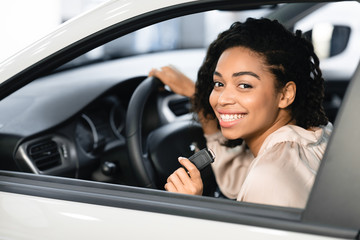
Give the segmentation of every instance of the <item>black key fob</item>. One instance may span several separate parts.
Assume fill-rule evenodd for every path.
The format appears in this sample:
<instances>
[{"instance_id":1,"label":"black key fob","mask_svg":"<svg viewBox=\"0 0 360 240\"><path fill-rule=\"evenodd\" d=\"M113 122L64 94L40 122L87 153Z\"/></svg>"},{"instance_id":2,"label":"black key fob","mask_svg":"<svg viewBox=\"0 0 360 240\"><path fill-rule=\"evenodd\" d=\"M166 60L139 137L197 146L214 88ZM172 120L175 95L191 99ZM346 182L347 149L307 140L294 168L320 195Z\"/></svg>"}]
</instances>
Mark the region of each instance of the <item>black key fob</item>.
<instances>
[{"instance_id":1,"label":"black key fob","mask_svg":"<svg viewBox=\"0 0 360 240\"><path fill-rule=\"evenodd\" d=\"M210 163L214 162L215 156L213 152L210 150L205 148L197 152L188 158L198 169L200 171L210 164Z\"/></svg>"}]
</instances>

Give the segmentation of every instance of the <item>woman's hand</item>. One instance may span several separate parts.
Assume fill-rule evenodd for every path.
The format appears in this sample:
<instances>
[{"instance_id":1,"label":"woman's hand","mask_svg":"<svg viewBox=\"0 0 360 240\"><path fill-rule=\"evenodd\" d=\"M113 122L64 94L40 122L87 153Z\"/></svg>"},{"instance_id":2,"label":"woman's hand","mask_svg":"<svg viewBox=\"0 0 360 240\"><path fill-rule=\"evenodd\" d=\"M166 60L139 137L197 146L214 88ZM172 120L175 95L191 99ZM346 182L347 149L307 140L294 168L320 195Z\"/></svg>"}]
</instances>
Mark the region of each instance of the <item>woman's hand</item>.
<instances>
[{"instance_id":1,"label":"woman's hand","mask_svg":"<svg viewBox=\"0 0 360 240\"><path fill-rule=\"evenodd\" d=\"M202 195L203 191L203 185L200 173L196 166L192 163L186 158L180 157L179 160L180 164L186 168L188 172L183 168L178 169L172 174L168 177L167 182L164 187L166 191L172 192L188 194L197 195Z\"/></svg>"},{"instance_id":2,"label":"woman's hand","mask_svg":"<svg viewBox=\"0 0 360 240\"><path fill-rule=\"evenodd\" d=\"M169 86L173 92L191 98L195 93L195 83L189 78L181 72L172 66L165 66L160 69L155 69L155 68L150 71L149 76L154 76L160 79L164 84ZM219 131L218 127L218 123L216 119L209 119L200 112L198 114L199 120L202 126L203 130L205 134L211 134L215 133Z\"/></svg>"},{"instance_id":3,"label":"woman's hand","mask_svg":"<svg viewBox=\"0 0 360 240\"><path fill-rule=\"evenodd\" d=\"M173 92L187 97L191 97L194 95L195 91L195 83L189 78L181 72L174 67L172 66L165 66L160 69L161 70L155 68L150 71L149 76L154 76L160 79L164 84L169 86Z\"/></svg>"}]
</instances>

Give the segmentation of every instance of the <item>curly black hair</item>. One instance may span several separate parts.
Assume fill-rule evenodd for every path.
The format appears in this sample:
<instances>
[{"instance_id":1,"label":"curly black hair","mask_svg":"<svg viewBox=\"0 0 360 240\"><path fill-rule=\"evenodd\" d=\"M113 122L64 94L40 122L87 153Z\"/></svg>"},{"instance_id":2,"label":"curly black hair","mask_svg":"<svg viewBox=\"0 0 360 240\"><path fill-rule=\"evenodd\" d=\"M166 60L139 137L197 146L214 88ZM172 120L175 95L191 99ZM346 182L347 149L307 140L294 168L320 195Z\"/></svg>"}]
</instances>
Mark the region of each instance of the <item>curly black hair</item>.
<instances>
[{"instance_id":1,"label":"curly black hair","mask_svg":"<svg viewBox=\"0 0 360 240\"><path fill-rule=\"evenodd\" d=\"M248 18L244 23L238 22L233 23L229 29L219 34L216 40L209 45L206 56L203 63L198 72L198 76L196 84L196 91L192 100L193 106L193 110L197 113L201 113L208 119L215 119L215 114L209 102L209 97L213 89L213 75L219 58L222 53L229 48L241 46L249 49L263 57L265 61L265 64L275 77L276 81L275 86L276 90L281 90L285 86L287 82L292 81L296 84L296 95L293 103L288 108L291 112L292 118L295 119L297 125L306 129L322 125L326 125L328 122L323 106L324 92L324 80L319 65L319 60L314 51L313 45L303 37L299 30L294 34L286 29L276 20L271 20L264 18L258 19Z\"/></svg>"}]
</instances>

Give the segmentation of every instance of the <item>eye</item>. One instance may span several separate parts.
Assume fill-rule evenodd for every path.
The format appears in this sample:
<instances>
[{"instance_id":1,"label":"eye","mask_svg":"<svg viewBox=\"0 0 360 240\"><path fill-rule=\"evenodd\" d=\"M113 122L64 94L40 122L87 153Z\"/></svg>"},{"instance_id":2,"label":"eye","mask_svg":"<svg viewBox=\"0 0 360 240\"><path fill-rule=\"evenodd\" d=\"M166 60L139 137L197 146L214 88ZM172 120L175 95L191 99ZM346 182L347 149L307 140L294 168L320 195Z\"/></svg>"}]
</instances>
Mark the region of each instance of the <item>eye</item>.
<instances>
[{"instance_id":1,"label":"eye","mask_svg":"<svg viewBox=\"0 0 360 240\"><path fill-rule=\"evenodd\" d=\"M216 88L224 86L223 83L215 81L214 84L214 88Z\"/></svg>"},{"instance_id":2,"label":"eye","mask_svg":"<svg viewBox=\"0 0 360 240\"><path fill-rule=\"evenodd\" d=\"M248 84L239 84L239 87L242 89L252 88L252 86Z\"/></svg>"}]
</instances>

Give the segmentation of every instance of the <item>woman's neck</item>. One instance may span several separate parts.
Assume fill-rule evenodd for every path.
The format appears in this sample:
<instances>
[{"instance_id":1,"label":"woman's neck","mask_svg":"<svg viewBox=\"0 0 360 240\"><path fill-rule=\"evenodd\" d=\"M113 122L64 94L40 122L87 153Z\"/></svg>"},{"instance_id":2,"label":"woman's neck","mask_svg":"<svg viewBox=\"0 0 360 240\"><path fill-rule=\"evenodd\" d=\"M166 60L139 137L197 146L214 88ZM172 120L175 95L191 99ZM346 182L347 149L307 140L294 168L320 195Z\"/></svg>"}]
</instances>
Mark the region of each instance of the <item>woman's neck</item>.
<instances>
[{"instance_id":1,"label":"woman's neck","mask_svg":"<svg viewBox=\"0 0 360 240\"><path fill-rule=\"evenodd\" d=\"M257 157L262 145L267 137L274 132L280 128L286 125L295 125L296 121L290 117L286 118L284 118L275 122L274 123L271 127L266 130L262 132L259 132L259 134L254 136L251 138L244 138L244 140L254 156L255 157Z\"/></svg>"}]
</instances>

